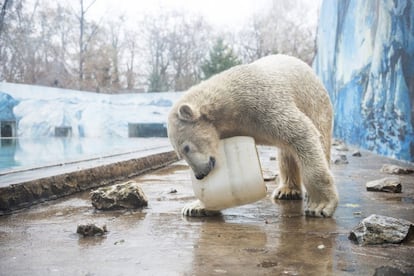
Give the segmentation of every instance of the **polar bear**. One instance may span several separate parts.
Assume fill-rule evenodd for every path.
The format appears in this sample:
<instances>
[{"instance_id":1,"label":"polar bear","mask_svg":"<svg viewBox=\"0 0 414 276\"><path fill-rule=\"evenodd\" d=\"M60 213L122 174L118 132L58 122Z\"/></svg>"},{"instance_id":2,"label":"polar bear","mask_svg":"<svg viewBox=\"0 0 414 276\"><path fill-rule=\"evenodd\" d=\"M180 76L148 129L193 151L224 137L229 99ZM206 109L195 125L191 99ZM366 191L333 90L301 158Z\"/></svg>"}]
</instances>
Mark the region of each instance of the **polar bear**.
<instances>
[{"instance_id":1,"label":"polar bear","mask_svg":"<svg viewBox=\"0 0 414 276\"><path fill-rule=\"evenodd\" d=\"M332 126L332 106L326 90L313 71L307 64L296 58L284 55L272 55L260 59L252 63L233 67L208 79L190 88L173 106L168 117L168 136L177 154L185 159L198 179L206 177L215 166L218 143L220 139L236 136L252 136L257 144L278 146L278 156L280 175L279 184L272 194L272 199L302 199L302 182L306 190L307 198L305 210L306 216L328 217L332 216L338 204L338 194L329 168ZM199 200L183 208L183 215L196 216L210 214Z\"/></svg>"}]
</instances>

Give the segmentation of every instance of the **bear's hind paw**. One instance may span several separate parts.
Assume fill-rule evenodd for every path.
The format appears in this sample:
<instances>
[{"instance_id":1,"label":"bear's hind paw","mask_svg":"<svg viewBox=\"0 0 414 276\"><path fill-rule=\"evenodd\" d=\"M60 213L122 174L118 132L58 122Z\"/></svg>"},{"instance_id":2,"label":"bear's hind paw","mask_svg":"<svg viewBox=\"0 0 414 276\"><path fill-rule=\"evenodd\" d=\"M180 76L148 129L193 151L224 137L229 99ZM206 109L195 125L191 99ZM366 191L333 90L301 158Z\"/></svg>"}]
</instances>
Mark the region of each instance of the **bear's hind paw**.
<instances>
[{"instance_id":1,"label":"bear's hind paw","mask_svg":"<svg viewBox=\"0 0 414 276\"><path fill-rule=\"evenodd\" d=\"M204 207L203 203L198 200L196 201L188 204L183 207L182 212L181 210L182 215L190 217L197 217L216 216L221 214L221 212L219 211L208 210Z\"/></svg>"}]
</instances>

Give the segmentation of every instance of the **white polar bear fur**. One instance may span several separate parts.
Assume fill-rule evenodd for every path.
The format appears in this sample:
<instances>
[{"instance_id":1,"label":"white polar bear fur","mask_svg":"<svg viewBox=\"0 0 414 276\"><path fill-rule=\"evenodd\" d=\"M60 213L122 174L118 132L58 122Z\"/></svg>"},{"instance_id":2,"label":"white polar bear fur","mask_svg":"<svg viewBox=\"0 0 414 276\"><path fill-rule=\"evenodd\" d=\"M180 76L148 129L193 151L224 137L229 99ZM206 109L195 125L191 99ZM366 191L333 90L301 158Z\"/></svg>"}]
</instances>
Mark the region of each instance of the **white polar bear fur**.
<instances>
[{"instance_id":1,"label":"white polar bear fur","mask_svg":"<svg viewBox=\"0 0 414 276\"><path fill-rule=\"evenodd\" d=\"M296 58L283 55L273 55L258 60L250 64L236 66L190 88L172 108L168 121L168 135L176 152L186 160L198 178L205 177L214 168L215 156L219 139L236 136L252 136L258 144L273 145L279 148L279 156L280 182L271 196L275 199L301 199L301 183L306 188L307 196L306 216L331 217L338 203L338 196L335 184L329 169L332 126L332 107L327 92L310 67L305 63ZM185 215L194 216L206 213L202 204L194 204L184 209Z\"/></svg>"}]
</instances>

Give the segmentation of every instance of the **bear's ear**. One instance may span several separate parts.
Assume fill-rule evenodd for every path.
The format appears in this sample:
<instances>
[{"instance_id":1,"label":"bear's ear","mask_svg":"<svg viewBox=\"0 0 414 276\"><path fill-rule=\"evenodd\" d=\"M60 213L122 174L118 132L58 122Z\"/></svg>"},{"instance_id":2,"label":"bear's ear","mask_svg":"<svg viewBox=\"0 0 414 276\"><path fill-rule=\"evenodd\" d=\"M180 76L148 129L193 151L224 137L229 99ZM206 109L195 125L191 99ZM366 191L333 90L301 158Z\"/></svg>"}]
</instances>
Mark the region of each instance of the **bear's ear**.
<instances>
[{"instance_id":1,"label":"bear's ear","mask_svg":"<svg viewBox=\"0 0 414 276\"><path fill-rule=\"evenodd\" d=\"M178 109L178 116L181 120L186 121L192 122L196 121L199 117L198 112L193 109L190 105L186 104L182 104Z\"/></svg>"}]
</instances>

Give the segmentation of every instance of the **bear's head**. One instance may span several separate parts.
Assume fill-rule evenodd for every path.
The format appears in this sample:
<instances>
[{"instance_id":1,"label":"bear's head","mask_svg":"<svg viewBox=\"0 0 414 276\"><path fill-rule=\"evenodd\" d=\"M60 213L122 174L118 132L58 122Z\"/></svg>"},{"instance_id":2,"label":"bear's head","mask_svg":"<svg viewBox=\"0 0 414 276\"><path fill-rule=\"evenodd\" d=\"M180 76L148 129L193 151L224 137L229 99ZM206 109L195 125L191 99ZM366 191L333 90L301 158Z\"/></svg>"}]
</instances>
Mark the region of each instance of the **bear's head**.
<instances>
[{"instance_id":1,"label":"bear's head","mask_svg":"<svg viewBox=\"0 0 414 276\"><path fill-rule=\"evenodd\" d=\"M194 107L187 103L179 103L170 111L168 122L168 136L177 154L185 160L192 169L197 179L201 179L208 175L215 165L219 141L219 136L217 131L213 124L206 114L204 114L201 110Z\"/></svg>"}]
</instances>

